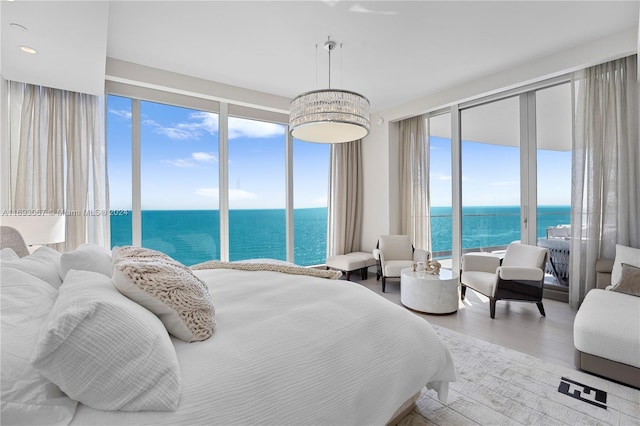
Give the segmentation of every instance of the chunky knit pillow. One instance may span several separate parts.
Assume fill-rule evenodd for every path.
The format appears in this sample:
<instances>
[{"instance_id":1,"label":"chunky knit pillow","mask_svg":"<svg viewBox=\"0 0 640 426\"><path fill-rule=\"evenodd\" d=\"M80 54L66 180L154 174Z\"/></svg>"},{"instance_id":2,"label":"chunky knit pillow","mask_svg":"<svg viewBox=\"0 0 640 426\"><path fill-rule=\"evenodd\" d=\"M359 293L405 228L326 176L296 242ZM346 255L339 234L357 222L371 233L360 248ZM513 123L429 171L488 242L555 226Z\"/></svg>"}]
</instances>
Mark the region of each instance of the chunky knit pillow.
<instances>
[{"instance_id":1,"label":"chunky knit pillow","mask_svg":"<svg viewBox=\"0 0 640 426\"><path fill-rule=\"evenodd\" d=\"M159 251L137 247L120 247L114 253L113 281L117 289L126 296L155 313L162 321L170 334L180 339L188 342L205 340L211 336L215 327L215 310L206 284L192 273L190 269Z\"/></svg>"}]
</instances>

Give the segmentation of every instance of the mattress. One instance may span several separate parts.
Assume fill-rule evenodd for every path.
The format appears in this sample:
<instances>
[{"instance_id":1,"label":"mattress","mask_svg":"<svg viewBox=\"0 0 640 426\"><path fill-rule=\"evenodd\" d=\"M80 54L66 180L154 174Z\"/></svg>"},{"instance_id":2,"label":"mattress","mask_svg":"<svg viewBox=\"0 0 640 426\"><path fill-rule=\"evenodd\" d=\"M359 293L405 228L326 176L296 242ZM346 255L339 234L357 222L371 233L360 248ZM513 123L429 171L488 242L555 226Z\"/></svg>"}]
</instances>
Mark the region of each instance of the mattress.
<instances>
[{"instance_id":1,"label":"mattress","mask_svg":"<svg viewBox=\"0 0 640 426\"><path fill-rule=\"evenodd\" d=\"M455 380L454 366L449 351L427 322L356 283L263 271L259 272L216 269L195 272L208 284L216 310L216 328L212 337L202 342L188 343L174 339L182 376L182 390L178 409L174 412L133 412L101 411L79 404L71 425L278 424L385 424L404 402L426 385L437 392L441 399L446 399L448 383Z\"/></svg>"},{"instance_id":2,"label":"mattress","mask_svg":"<svg viewBox=\"0 0 640 426\"><path fill-rule=\"evenodd\" d=\"M598 289L593 289L588 292L577 313L574 323L574 344L576 349L585 353L640 368L640 297L637 297L616 292Z\"/></svg>"}]
</instances>

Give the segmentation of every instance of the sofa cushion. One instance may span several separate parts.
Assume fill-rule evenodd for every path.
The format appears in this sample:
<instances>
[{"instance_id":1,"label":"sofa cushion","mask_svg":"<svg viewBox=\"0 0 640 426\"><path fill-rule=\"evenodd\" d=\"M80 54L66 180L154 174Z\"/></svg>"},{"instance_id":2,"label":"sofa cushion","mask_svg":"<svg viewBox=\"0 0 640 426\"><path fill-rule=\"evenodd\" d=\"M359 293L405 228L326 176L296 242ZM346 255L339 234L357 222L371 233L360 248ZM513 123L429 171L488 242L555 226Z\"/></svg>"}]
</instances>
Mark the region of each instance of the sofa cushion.
<instances>
[{"instance_id":1,"label":"sofa cushion","mask_svg":"<svg viewBox=\"0 0 640 426\"><path fill-rule=\"evenodd\" d=\"M622 262L632 266L640 267L640 249L617 244L616 247L616 253L614 262L613 267L611 273L611 284L615 285L619 282L621 277L622 271Z\"/></svg>"},{"instance_id":2,"label":"sofa cushion","mask_svg":"<svg viewBox=\"0 0 640 426\"><path fill-rule=\"evenodd\" d=\"M582 352L640 368L640 320L640 297L634 297L626 294L598 289L592 289L587 294L576 315L574 323L574 342L575 348Z\"/></svg>"},{"instance_id":3,"label":"sofa cushion","mask_svg":"<svg viewBox=\"0 0 640 426\"><path fill-rule=\"evenodd\" d=\"M622 266L622 271L620 280L615 284L611 290L635 296L640 296L640 268L636 267L623 263Z\"/></svg>"}]
</instances>

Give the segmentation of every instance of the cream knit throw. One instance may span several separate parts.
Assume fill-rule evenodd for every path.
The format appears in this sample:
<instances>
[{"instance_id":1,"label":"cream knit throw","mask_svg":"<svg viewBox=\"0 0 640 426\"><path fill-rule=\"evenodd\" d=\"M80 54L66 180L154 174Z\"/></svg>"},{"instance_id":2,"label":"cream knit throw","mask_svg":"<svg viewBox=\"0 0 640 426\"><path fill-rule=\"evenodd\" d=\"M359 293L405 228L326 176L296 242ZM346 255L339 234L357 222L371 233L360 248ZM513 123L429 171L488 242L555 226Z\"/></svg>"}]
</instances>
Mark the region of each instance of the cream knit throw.
<instances>
[{"instance_id":1,"label":"cream knit throw","mask_svg":"<svg viewBox=\"0 0 640 426\"><path fill-rule=\"evenodd\" d=\"M339 279L342 275L341 271L323 270L279 263L255 262L228 262L212 260L201 263L192 266L191 269L195 270L212 269L230 269L250 271L270 271L298 275L303 275L331 279Z\"/></svg>"}]
</instances>

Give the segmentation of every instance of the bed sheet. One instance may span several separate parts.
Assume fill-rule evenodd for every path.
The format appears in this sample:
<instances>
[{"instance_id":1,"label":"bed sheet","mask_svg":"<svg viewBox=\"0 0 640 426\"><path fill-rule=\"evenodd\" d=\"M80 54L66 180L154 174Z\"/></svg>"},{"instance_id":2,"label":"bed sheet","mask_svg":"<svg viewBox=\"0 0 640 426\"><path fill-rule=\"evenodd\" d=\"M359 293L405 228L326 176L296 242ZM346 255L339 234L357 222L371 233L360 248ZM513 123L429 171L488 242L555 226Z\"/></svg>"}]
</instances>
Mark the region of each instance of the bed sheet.
<instances>
[{"instance_id":1,"label":"bed sheet","mask_svg":"<svg viewBox=\"0 0 640 426\"><path fill-rule=\"evenodd\" d=\"M87 425L264 424L294 425L311 424L385 424L399 406L426 385L436 390L445 399L449 382L455 380L454 366L448 350L427 322L356 283L272 272L254 272L218 269L195 271L209 286L216 311L216 328L212 337L202 342L187 343L174 339L182 376L182 390L178 409L174 412L107 412L79 405L71 425Z\"/></svg>"}]
</instances>

